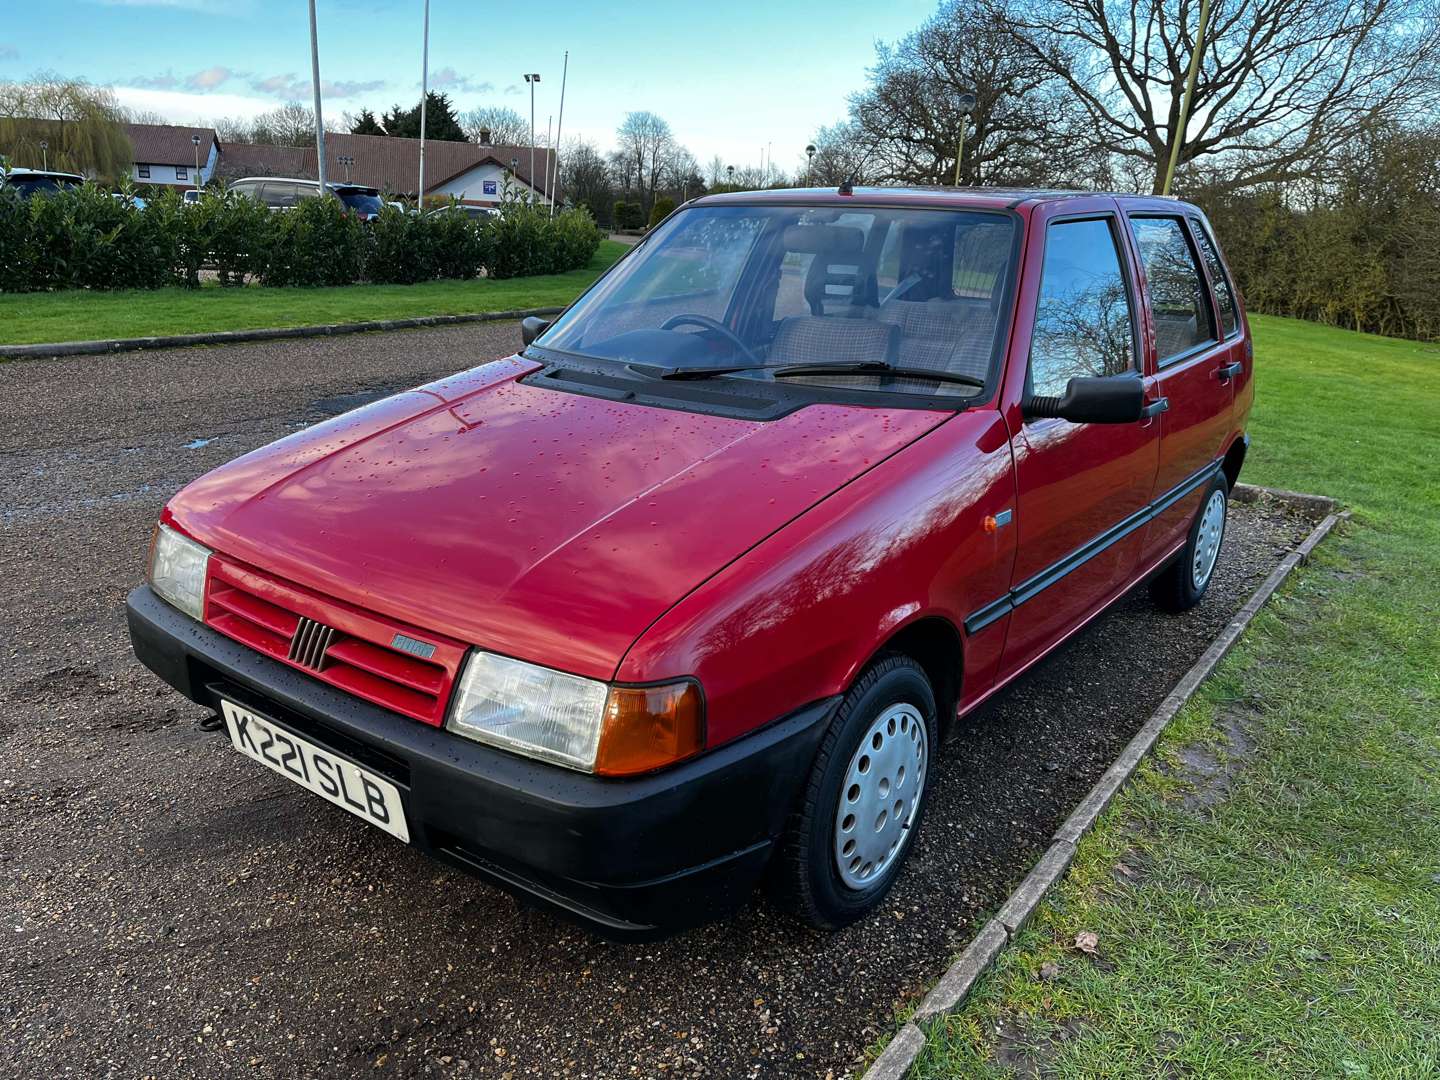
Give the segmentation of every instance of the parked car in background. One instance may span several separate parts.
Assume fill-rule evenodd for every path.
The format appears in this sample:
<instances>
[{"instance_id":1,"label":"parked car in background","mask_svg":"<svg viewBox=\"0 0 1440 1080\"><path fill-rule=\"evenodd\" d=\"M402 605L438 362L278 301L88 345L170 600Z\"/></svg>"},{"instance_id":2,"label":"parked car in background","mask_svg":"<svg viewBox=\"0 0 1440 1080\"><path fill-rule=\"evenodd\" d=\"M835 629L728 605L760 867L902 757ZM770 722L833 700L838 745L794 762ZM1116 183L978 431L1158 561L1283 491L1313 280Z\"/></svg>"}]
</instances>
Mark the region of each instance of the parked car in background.
<instances>
[{"instance_id":1,"label":"parked car in background","mask_svg":"<svg viewBox=\"0 0 1440 1080\"><path fill-rule=\"evenodd\" d=\"M134 193L112 192L112 198L122 202L138 210L144 210L148 202L142 197L132 194Z\"/></svg>"},{"instance_id":2,"label":"parked car in background","mask_svg":"<svg viewBox=\"0 0 1440 1080\"><path fill-rule=\"evenodd\" d=\"M183 194L182 199L185 204L196 204L200 202L202 198L202 191L198 189L188 189Z\"/></svg>"},{"instance_id":3,"label":"parked car in background","mask_svg":"<svg viewBox=\"0 0 1440 1080\"><path fill-rule=\"evenodd\" d=\"M186 696L216 711L233 748L395 837L614 936L651 936L730 911L763 879L783 905L817 927L838 928L876 909L896 879L922 822L942 739L972 711L1142 581L1165 610L1186 610L1204 597L1220 556L1230 492L1245 459L1254 374L1246 315L1207 221L1195 206L1165 198L978 190L846 189L710 195L681 208L552 323L526 319L522 352L383 400L255 451L193 482L165 505L151 547L149 581L129 595L129 628L138 658Z\"/></svg>"},{"instance_id":4,"label":"parked car in background","mask_svg":"<svg viewBox=\"0 0 1440 1080\"><path fill-rule=\"evenodd\" d=\"M38 194L48 194L70 189L82 185L86 179L81 175L68 172L14 168L3 176L3 187L18 192L22 198L29 198Z\"/></svg>"},{"instance_id":5,"label":"parked car in background","mask_svg":"<svg viewBox=\"0 0 1440 1080\"><path fill-rule=\"evenodd\" d=\"M259 200L272 210L291 209L304 199L318 197L320 190L318 181L293 178L263 177L247 177L230 183L226 190ZM327 186L331 194L339 198L351 213L367 221L373 220L378 217L383 204L377 188L363 185L329 182Z\"/></svg>"},{"instance_id":6,"label":"parked car in background","mask_svg":"<svg viewBox=\"0 0 1440 1080\"><path fill-rule=\"evenodd\" d=\"M462 214L474 220L485 220L498 219L502 213L496 208L456 202L427 210L425 216L432 216L446 214Z\"/></svg>"}]
</instances>

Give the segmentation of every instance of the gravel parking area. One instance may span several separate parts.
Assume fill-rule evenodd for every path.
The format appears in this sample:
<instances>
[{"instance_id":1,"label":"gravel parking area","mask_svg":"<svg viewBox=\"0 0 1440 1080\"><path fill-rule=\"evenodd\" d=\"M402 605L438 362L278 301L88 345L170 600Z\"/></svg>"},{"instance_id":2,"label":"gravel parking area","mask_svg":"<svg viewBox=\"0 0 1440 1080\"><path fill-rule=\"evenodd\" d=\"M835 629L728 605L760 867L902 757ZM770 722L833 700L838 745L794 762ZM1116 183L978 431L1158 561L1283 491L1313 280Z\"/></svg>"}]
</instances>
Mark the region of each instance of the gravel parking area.
<instances>
[{"instance_id":1,"label":"gravel parking area","mask_svg":"<svg viewBox=\"0 0 1440 1080\"><path fill-rule=\"evenodd\" d=\"M7 1076L462 1076L466 1077L841 1076L891 1023L896 1004L920 991L1024 873L1061 820L1309 522L1263 504L1236 507L1209 599L1185 617L1162 616L1140 590L963 726L936 763L931 808L908 869L880 915L832 937L802 929L757 899L734 919L653 945L611 945L414 852L233 752L224 737L197 730L202 713L148 674L129 655L123 596L142 576L147 537L163 500L185 482L219 463L384 390L406 387L511 351L520 337L515 324L478 324L446 329L0 365L0 906L6 930L0 940L0 1072Z\"/></svg>"}]
</instances>

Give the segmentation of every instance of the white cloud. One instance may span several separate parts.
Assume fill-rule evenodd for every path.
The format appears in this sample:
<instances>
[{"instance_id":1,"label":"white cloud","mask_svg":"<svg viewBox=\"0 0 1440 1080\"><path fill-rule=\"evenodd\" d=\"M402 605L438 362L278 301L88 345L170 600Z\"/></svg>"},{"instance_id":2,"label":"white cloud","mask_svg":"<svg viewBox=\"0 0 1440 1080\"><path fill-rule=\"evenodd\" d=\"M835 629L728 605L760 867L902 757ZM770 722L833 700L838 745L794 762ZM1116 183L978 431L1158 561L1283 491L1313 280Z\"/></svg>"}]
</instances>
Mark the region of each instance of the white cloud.
<instances>
[{"instance_id":1,"label":"white cloud","mask_svg":"<svg viewBox=\"0 0 1440 1080\"><path fill-rule=\"evenodd\" d=\"M261 78L251 78L250 83L252 89L282 100L308 100L312 93L312 83L308 77L297 77L293 72ZM385 80L355 81L333 81L321 79L321 92L324 97L346 98L380 89L386 85Z\"/></svg>"},{"instance_id":2,"label":"white cloud","mask_svg":"<svg viewBox=\"0 0 1440 1080\"><path fill-rule=\"evenodd\" d=\"M233 74L231 70L223 66L217 65L193 74L187 78L186 85L192 89L204 91L212 90L229 80Z\"/></svg>"},{"instance_id":3,"label":"white cloud","mask_svg":"<svg viewBox=\"0 0 1440 1080\"><path fill-rule=\"evenodd\" d=\"M494 89L494 83L487 81L474 80L450 67L446 67L429 74L429 88L436 91L456 91L474 93L491 93Z\"/></svg>"},{"instance_id":4,"label":"white cloud","mask_svg":"<svg viewBox=\"0 0 1440 1080\"><path fill-rule=\"evenodd\" d=\"M165 116L169 122L183 125L187 124L206 125L221 117L249 119L274 108L274 101L239 94L217 93L199 93L118 85L113 89L120 104L137 112L156 113Z\"/></svg>"}]
</instances>

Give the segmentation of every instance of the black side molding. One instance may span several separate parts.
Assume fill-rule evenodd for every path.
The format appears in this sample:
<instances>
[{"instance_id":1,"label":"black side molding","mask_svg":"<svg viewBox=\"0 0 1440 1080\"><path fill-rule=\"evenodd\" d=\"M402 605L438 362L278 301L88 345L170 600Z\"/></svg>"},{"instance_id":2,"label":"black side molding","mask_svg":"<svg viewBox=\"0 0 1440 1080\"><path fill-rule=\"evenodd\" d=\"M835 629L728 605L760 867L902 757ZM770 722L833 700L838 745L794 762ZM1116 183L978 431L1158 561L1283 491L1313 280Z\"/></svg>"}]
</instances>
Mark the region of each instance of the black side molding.
<instances>
[{"instance_id":1,"label":"black side molding","mask_svg":"<svg viewBox=\"0 0 1440 1080\"><path fill-rule=\"evenodd\" d=\"M973 634L998 620L1060 580L1065 576L1154 518L1181 499L1209 481L1221 468L1223 462L1216 460L1191 475L1170 490L1086 543L1012 588L1004 595L978 609L965 618L963 625L967 635Z\"/></svg>"}]
</instances>

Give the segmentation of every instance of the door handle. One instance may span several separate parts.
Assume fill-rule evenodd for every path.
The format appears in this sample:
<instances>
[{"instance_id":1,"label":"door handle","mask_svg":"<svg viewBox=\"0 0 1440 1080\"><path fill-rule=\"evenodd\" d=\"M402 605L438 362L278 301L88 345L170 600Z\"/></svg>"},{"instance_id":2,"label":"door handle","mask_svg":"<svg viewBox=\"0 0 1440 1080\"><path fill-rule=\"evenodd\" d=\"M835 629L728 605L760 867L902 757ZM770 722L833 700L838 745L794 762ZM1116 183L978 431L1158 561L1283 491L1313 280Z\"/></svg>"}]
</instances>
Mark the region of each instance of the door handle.
<instances>
[{"instance_id":1,"label":"door handle","mask_svg":"<svg viewBox=\"0 0 1440 1080\"><path fill-rule=\"evenodd\" d=\"M1151 419L1164 412L1168 411L1169 407L1168 397L1160 397L1154 401L1146 404L1142 407L1141 416L1142 419Z\"/></svg>"},{"instance_id":2,"label":"door handle","mask_svg":"<svg viewBox=\"0 0 1440 1080\"><path fill-rule=\"evenodd\" d=\"M1235 361L1217 369L1216 373L1218 378L1224 381L1242 373L1244 369L1243 362L1239 361Z\"/></svg>"}]
</instances>

